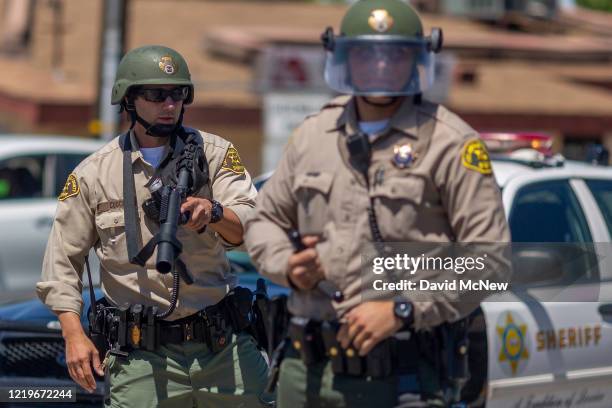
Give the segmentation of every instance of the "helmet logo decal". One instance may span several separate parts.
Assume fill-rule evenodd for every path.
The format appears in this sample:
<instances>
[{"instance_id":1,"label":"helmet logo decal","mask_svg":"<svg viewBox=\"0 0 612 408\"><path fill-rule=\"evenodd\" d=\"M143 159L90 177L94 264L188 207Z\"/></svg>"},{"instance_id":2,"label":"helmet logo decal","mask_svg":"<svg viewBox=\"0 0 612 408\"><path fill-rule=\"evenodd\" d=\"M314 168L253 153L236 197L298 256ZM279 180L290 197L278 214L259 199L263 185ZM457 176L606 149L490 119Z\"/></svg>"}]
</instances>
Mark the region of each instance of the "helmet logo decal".
<instances>
[{"instance_id":1,"label":"helmet logo decal","mask_svg":"<svg viewBox=\"0 0 612 408\"><path fill-rule=\"evenodd\" d=\"M383 33L387 31L392 27L394 23L394 19L386 10L382 9L377 9L372 11L368 19L368 23L371 28L380 33Z\"/></svg>"},{"instance_id":2,"label":"helmet logo decal","mask_svg":"<svg viewBox=\"0 0 612 408\"><path fill-rule=\"evenodd\" d=\"M173 75L176 71L176 65L173 60L171 56L165 56L160 59L159 66L159 68L165 73L169 75Z\"/></svg>"}]
</instances>

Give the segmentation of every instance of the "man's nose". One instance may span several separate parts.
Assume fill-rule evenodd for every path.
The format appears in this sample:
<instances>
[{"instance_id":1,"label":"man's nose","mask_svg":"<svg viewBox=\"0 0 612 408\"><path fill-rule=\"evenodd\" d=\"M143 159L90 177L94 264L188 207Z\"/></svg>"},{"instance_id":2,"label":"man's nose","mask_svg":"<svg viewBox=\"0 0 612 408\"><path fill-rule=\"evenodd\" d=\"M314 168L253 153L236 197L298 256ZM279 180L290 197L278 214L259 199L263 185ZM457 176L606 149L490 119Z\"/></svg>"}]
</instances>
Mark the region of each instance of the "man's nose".
<instances>
[{"instance_id":1,"label":"man's nose","mask_svg":"<svg viewBox=\"0 0 612 408\"><path fill-rule=\"evenodd\" d=\"M163 108L168 110L173 109L176 107L176 102L168 95L164 101L163 104Z\"/></svg>"}]
</instances>

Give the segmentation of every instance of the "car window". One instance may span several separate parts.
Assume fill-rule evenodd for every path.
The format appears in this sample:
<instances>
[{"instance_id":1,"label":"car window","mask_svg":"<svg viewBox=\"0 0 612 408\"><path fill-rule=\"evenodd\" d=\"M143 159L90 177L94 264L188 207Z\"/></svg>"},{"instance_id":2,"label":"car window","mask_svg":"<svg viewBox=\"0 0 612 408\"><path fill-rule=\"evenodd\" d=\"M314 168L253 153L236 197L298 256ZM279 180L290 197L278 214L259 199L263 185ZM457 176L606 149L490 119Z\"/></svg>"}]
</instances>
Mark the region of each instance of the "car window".
<instances>
[{"instance_id":1,"label":"car window","mask_svg":"<svg viewBox=\"0 0 612 408\"><path fill-rule=\"evenodd\" d=\"M571 243L583 243L592 241L586 218L568 182L564 180L535 183L522 188L517 194L510 213L510 225L513 242L548 242Z\"/></svg>"},{"instance_id":2,"label":"car window","mask_svg":"<svg viewBox=\"0 0 612 408\"><path fill-rule=\"evenodd\" d=\"M0 161L0 200L4 200L41 197L43 190L43 173L45 161L45 156L20 156Z\"/></svg>"},{"instance_id":3,"label":"car window","mask_svg":"<svg viewBox=\"0 0 612 408\"><path fill-rule=\"evenodd\" d=\"M69 175L79 163L85 159L89 154L59 154L56 156L55 167L54 188L53 195L57 197L61 192Z\"/></svg>"},{"instance_id":4,"label":"car window","mask_svg":"<svg viewBox=\"0 0 612 408\"><path fill-rule=\"evenodd\" d=\"M557 180L534 183L526 186L518 191L511 209L509 221L513 243L547 243L543 245L531 244L527 245L515 244L513 251L515 257L522 250L526 250L532 256L536 253L542 265L548 265L537 270L543 281L552 284L566 284L579 281L597 279L599 275L596 256L593 251L592 240L586 217L568 181L564 180ZM522 272L515 267L515 281L534 281L534 275L521 277Z\"/></svg>"},{"instance_id":5,"label":"car window","mask_svg":"<svg viewBox=\"0 0 612 408\"><path fill-rule=\"evenodd\" d=\"M590 189L595 198L596 201L600 208L606 222L610 234L612 235L612 181L608 180L586 180L587 185Z\"/></svg>"}]
</instances>

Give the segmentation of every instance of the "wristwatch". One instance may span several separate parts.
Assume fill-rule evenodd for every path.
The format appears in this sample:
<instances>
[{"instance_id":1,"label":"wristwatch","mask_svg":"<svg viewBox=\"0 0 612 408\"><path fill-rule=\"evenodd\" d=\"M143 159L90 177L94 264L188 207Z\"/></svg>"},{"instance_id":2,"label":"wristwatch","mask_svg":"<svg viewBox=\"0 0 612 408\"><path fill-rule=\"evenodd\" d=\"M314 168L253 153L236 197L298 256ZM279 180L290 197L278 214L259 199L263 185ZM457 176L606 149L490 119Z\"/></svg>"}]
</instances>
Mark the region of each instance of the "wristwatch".
<instances>
[{"instance_id":1,"label":"wristwatch","mask_svg":"<svg viewBox=\"0 0 612 408\"><path fill-rule=\"evenodd\" d=\"M394 315L400 319L404 323L404 327L411 327L413 323L414 319L413 303L407 301L402 298L394 299Z\"/></svg>"},{"instance_id":2,"label":"wristwatch","mask_svg":"<svg viewBox=\"0 0 612 408\"><path fill-rule=\"evenodd\" d=\"M212 206L211 216L210 223L213 224L219 222L222 218L223 220L223 206L219 202L215 200L211 200Z\"/></svg>"}]
</instances>

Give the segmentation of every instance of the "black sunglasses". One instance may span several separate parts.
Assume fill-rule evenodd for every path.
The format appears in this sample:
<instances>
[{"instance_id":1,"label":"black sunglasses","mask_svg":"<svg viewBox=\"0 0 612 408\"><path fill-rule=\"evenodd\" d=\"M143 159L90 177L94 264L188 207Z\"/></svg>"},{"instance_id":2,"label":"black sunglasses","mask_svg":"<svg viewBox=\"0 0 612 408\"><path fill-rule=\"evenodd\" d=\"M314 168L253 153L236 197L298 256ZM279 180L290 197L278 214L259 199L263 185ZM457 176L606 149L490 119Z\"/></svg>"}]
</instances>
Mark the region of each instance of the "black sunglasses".
<instances>
[{"instance_id":1,"label":"black sunglasses","mask_svg":"<svg viewBox=\"0 0 612 408\"><path fill-rule=\"evenodd\" d=\"M165 101L167 97L171 97L174 102L183 101L187 99L189 95L189 87L184 86L171 89L155 88L142 88L137 91L136 94L143 97L146 100L150 102L161 102Z\"/></svg>"}]
</instances>

